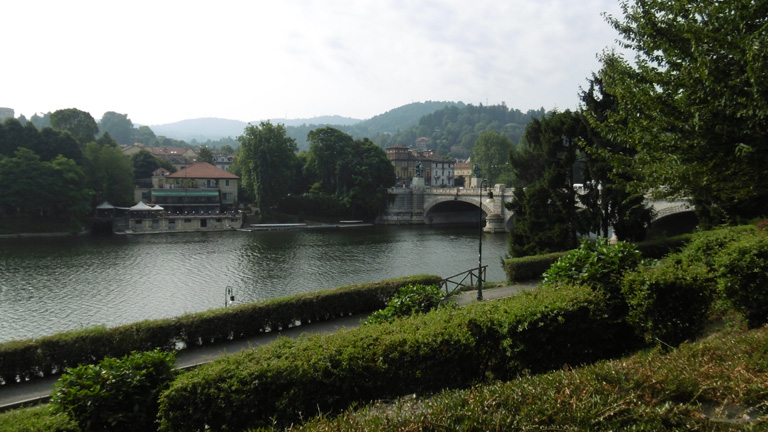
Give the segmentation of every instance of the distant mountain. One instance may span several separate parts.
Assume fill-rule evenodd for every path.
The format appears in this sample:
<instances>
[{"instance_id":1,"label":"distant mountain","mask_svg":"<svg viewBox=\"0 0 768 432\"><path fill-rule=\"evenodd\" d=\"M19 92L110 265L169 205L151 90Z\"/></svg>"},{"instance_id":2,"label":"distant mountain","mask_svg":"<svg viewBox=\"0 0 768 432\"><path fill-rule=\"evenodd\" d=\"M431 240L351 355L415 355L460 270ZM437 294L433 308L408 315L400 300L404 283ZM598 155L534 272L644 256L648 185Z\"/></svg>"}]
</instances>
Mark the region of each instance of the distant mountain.
<instances>
[{"instance_id":1,"label":"distant mountain","mask_svg":"<svg viewBox=\"0 0 768 432\"><path fill-rule=\"evenodd\" d=\"M308 149L306 138L308 132L319 127L328 126L335 127L351 135L356 139L369 138L375 141L377 136L392 134L412 127L418 124L421 117L435 112L449 106L464 107L463 102L442 102L428 101L408 104L391 110L367 120L362 120L335 115L301 119L285 119L281 118L269 119L272 124L284 124L287 129L287 135L296 139L299 149ZM200 118L186 120L165 124L149 126L155 135L185 141L189 143L193 140L202 143L209 140L214 141L227 137L234 138L241 135L248 123L236 120L217 118ZM256 125L261 121L254 121L250 123Z\"/></svg>"},{"instance_id":2,"label":"distant mountain","mask_svg":"<svg viewBox=\"0 0 768 432\"><path fill-rule=\"evenodd\" d=\"M149 126L156 136L161 136L191 142L193 139L199 142L204 142L208 140L217 140L221 138L229 137L233 138L242 134L247 124L246 122L217 118L200 118L180 121L166 124Z\"/></svg>"},{"instance_id":3,"label":"distant mountain","mask_svg":"<svg viewBox=\"0 0 768 432\"><path fill-rule=\"evenodd\" d=\"M190 142L194 139L201 142L229 137L234 138L241 135L248 123L242 121L217 118L200 118L191 119L165 124L149 126L156 135ZM330 124L344 126L349 126L361 122L361 120L339 116L323 116L307 119L268 119L272 124L283 124L287 127L309 124ZM250 124L258 125L261 121L254 121Z\"/></svg>"}]
</instances>

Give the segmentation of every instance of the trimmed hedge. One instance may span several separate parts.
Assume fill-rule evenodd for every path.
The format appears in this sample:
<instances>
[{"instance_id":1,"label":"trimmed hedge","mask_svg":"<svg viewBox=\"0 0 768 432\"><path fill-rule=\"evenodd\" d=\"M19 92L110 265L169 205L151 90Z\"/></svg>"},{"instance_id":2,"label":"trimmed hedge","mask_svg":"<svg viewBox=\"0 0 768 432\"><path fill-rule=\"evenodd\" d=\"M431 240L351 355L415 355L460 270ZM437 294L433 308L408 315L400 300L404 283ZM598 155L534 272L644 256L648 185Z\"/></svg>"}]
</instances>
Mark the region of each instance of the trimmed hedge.
<instances>
[{"instance_id":1,"label":"trimmed hedge","mask_svg":"<svg viewBox=\"0 0 768 432\"><path fill-rule=\"evenodd\" d=\"M565 256L568 252L567 251L547 254L504 259L502 261L507 277L507 281L510 283L526 281L541 278L544 272L561 257ZM656 239L635 244L637 248L645 258L659 259L668 254L679 251L693 237L689 234L668 238Z\"/></svg>"},{"instance_id":2,"label":"trimmed hedge","mask_svg":"<svg viewBox=\"0 0 768 432\"><path fill-rule=\"evenodd\" d=\"M567 254L567 252L557 252L548 254L529 256L514 258L510 258L503 260L504 267L507 277L507 281L511 283L531 280L541 278L542 274L553 264L559 259Z\"/></svg>"},{"instance_id":3,"label":"trimmed hedge","mask_svg":"<svg viewBox=\"0 0 768 432\"><path fill-rule=\"evenodd\" d=\"M186 315L172 319L145 321L108 329L101 327L62 333L37 339L0 343L0 378L6 385L35 378L59 374L66 368L95 363L106 357L122 357L134 351L147 351L158 349L170 351L182 347L188 348L252 336L264 332L353 314L368 313L385 307L389 299L403 286L410 284L430 285L439 283L441 277L428 275L418 275L378 282L345 286L332 289Z\"/></svg>"},{"instance_id":4,"label":"trimmed hedge","mask_svg":"<svg viewBox=\"0 0 768 432\"><path fill-rule=\"evenodd\" d=\"M719 269L718 276L718 284L723 295L737 310L743 314L751 328L756 328L768 323L768 234L764 231L755 231L753 235L745 236L741 239L730 244L719 253L716 260L716 265Z\"/></svg>"},{"instance_id":5,"label":"trimmed hedge","mask_svg":"<svg viewBox=\"0 0 768 432\"><path fill-rule=\"evenodd\" d=\"M586 287L571 286L558 289L544 289L493 302L480 303L457 309L442 309L396 321L390 324L370 325L326 336L312 336L296 340L282 339L265 347L236 354L203 366L179 377L161 397L160 407L161 431L237 430L270 425L284 426L319 413L338 412L355 403L447 388L465 387L488 379L505 379L527 372L538 372L558 367L565 363L577 364L612 355L611 329L606 320L605 301L601 295Z\"/></svg>"},{"instance_id":6,"label":"trimmed hedge","mask_svg":"<svg viewBox=\"0 0 768 432\"><path fill-rule=\"evenodd\" d=\"M625 275L620 283L629 308L627 320L641 337L650 344L668 347L676 347L686 341L695 339L703 328L714 299L714 285L707 281L707 268L701 263L684 263L672 256L653 266L643 266L636 270Z\"/></svg>"}]
</instances>

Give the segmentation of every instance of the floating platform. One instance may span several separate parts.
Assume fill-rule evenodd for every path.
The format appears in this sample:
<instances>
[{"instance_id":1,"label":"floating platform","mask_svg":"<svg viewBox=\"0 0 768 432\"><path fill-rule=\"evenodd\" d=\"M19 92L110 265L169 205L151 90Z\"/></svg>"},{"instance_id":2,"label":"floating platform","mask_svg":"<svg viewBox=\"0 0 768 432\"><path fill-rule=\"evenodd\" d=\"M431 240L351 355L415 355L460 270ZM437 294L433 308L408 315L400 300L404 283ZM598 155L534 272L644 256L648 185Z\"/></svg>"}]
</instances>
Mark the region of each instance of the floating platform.
<instances>
[{"instance_id":1,"label":"floating platform","mask_svg":"<svg viewBox=\"0 0 768 432\"><path fill-rule=\"evenodd\" d=\"M241 228L240 231L256 232L267 231L286 231L309 230L334 229L345 228L356 228L373 227L374 224L361 221L341 221L337 224L309 225L305 223L293 223L271 224L252 224L245 228Z\"/></svg>"}]
</instances>

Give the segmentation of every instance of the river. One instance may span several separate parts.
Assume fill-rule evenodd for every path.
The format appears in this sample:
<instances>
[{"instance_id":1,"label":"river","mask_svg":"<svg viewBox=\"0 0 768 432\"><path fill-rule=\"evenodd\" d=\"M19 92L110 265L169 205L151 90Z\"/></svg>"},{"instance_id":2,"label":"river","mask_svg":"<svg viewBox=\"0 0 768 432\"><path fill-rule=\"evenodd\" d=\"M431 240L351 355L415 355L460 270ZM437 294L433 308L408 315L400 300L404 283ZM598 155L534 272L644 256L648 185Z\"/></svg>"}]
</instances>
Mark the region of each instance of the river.
<instances>
[{"instance_id":1,"label":"river","mask_svg":"<svg viewBox=\"0 0 768 432\"><path fill-rule=\"evenodd\" d=\"M180 233L128 236L0 239L0 342L44 336L63 331L102 325L110 327L148 319L167 318L224 306L226 288L233 287L236 304L331 288L361 282L370 282L416 274L433 274L446 277L477 267L479 228L438 228L422 226L377 226L372 228L271 232L236 232ZM500 260L507 252L507 234L483 234L483 263L488 265L487 281L504 281L505 275Z\"/></svg>"}]
</instances>

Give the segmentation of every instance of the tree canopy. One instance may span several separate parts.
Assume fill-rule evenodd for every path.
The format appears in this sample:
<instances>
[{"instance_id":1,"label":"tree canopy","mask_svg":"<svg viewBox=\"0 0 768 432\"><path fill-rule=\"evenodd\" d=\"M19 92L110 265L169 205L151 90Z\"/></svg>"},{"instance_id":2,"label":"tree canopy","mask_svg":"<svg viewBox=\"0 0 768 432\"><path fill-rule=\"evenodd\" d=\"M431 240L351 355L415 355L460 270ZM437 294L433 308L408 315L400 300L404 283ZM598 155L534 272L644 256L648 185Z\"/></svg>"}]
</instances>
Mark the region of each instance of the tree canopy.
<instances>
[{"instance_id":1,"label":"tree canopy","mask_svg":"<svg viewBox=\"0 0 768 432\"><path fill-rule=\"evenodd\" d=\"M634 157L615 155L613 165L618 169L633 169L634 188L639 191L650 190L658 196L690 198L696 205L701 218L716 222L724 216L754 216L768 212L768 177L764 174L768 161L768 39L768 1L764 0L671 0L636 0L622 2L622 17L606 17L623 38L622 47L635 53L631 62L615 52L607 52L602 55L603 68L600 74L607 91L617 97L618 107L605 120L593 122L604 137L636 151Z\"/></svg>"},{"instance_id":2,"label":"tree canopy","mask_svg":"<svg viewBox=\"0 0 768 432\"><path fill-rule=\"evenodd\" d=\"M135 130L132 121L129 119L127 114L121 114L109 111L104 113L98 124L98 127L101 134L108 133L119 145L129 145L134 143Z\"/></svg>"},{"instance_id":3,"label":"tree canopy","mask_svg":"<svg viewBox=\"0 0 768 432\"><path fill-rule=\"evenodd\" d=\"M82 147L87 143L94 140L99 131L97 123L92 116L88 113L75 108L69 108L55 111L51 114L50 119L51 127L55 129L69 132Z\"/></svg>"},{"instance_id":4,"label":"tree canopy","mask_svg":"<svg viewBox=\"0 0 768 432\"><path fill-rule=\"evenodd\" d=\"M261 122L258 126L248 125L245 130L243 135L238 138L241 145L238 160L238 166L241 173L243 187L250 197L256 200L262 218L267 217L271 212L272 207L290 190L294 174L294 170L297 148L295 141L287 136L284 125L274 125L268 122Z\"/></svg>"}]
</instances>

